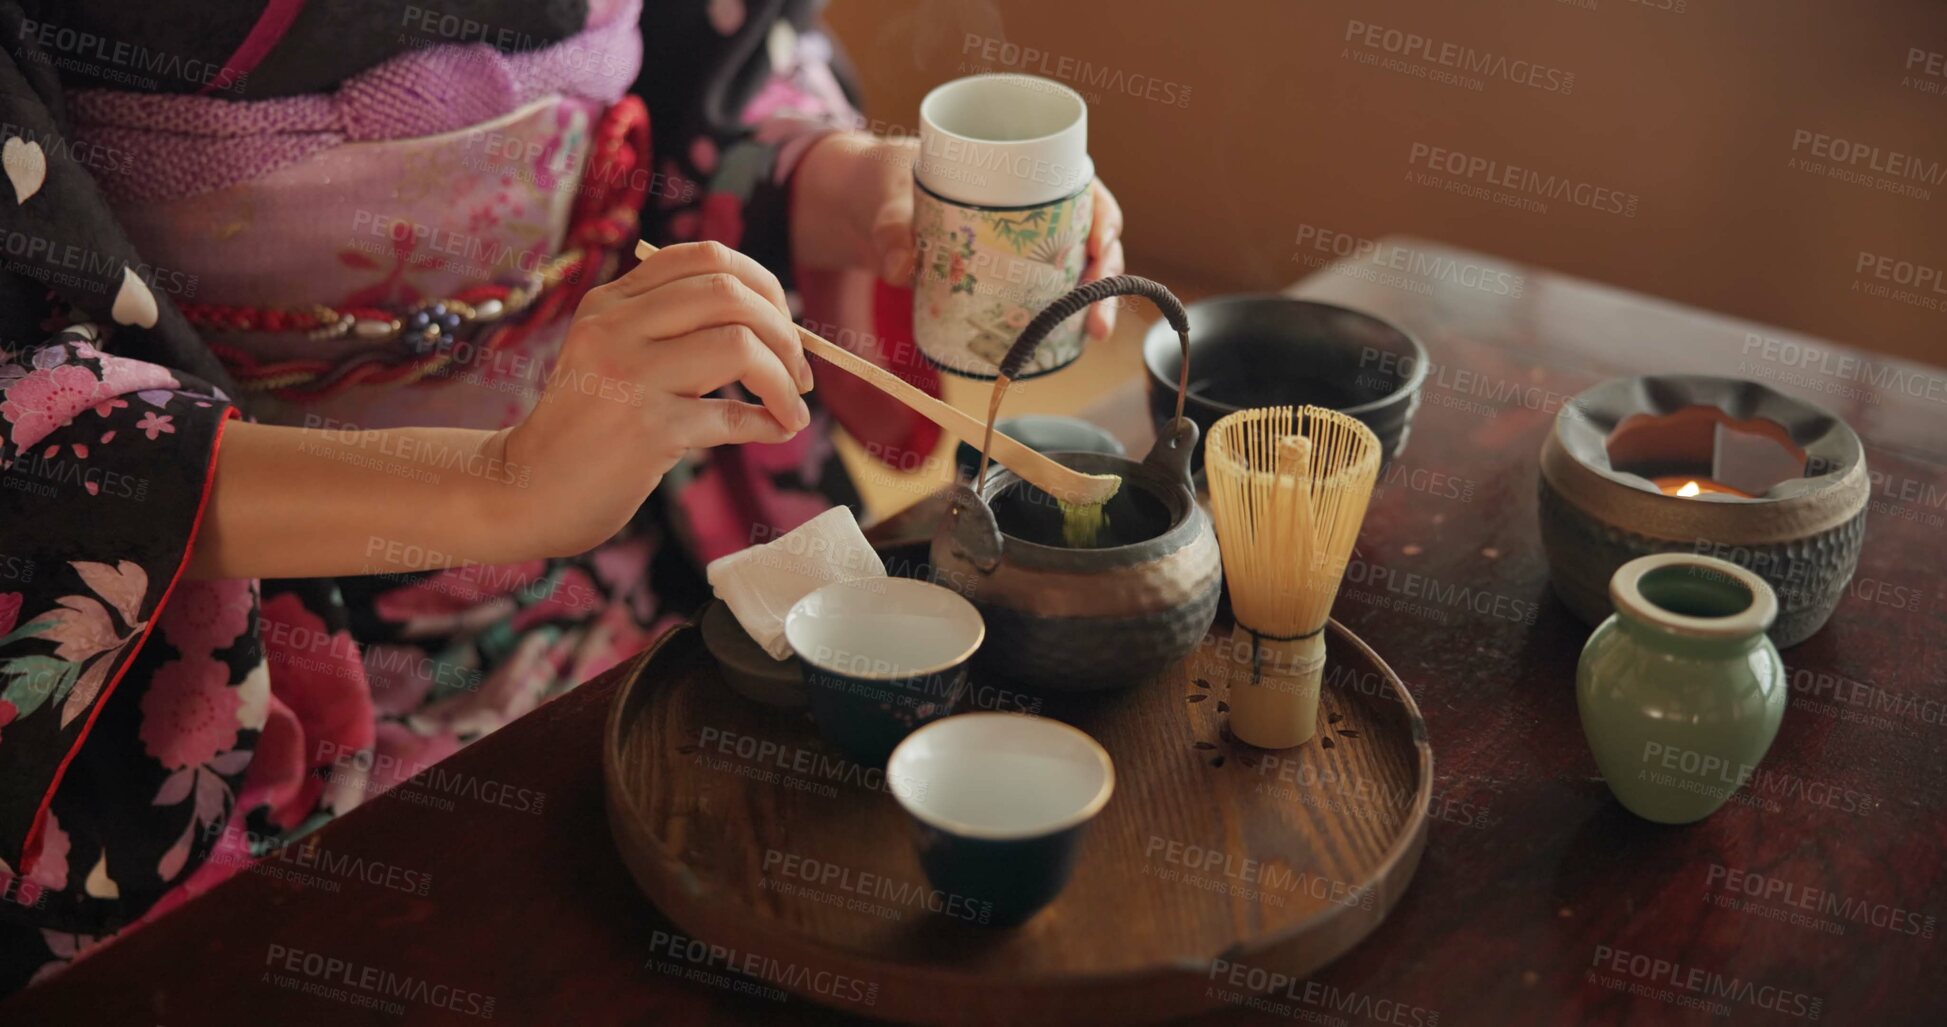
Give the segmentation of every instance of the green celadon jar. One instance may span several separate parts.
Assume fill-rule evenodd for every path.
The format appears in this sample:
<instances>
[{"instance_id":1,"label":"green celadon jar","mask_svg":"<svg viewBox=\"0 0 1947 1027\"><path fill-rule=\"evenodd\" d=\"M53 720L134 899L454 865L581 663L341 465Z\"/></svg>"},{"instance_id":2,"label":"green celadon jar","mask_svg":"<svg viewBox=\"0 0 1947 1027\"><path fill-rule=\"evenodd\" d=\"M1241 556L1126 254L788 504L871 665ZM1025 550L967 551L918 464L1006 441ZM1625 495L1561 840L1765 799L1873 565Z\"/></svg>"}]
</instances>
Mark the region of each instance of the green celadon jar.
<instances>
[{"instance_id":1,"label":"green celadon jar","mask_svg":"<svg viewBox=\"0 0 1947 1027\"><path fill-rule=\"evenodd\" d=\"M1778 613L1777 597L1763 578L1730 562L1696 554L1664 553L1634 559L1616 570L1609 589L1615 612L1592 633L1581 655L1577 678L1578 707L1585 736L1610 790L1625 807L1647 820L1673 824L1690 823L1711 815L1749 781L1777 733L1788 700L1780 654L1766 634Z\"/></svg>"}]
</instances>

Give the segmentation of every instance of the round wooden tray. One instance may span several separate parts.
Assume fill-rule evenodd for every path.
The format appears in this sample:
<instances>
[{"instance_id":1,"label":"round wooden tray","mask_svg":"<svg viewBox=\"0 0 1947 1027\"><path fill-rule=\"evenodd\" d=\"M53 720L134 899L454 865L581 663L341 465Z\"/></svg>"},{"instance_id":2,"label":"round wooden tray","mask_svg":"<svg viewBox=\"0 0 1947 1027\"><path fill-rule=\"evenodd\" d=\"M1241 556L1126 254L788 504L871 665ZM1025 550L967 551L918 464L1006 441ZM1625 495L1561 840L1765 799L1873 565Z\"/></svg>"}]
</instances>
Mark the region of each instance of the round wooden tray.
<instances>
[{"instance_id":1,"label":"round wooden tray","mask_svg":"<svg viewBox=\"0 0 1947 1027\"><path fill-rule=\"evenodd\" d=\"M819 738L807 715L751 703L726 687L694 627L665 635L617 695L604 732L608 812L619 850L640 888L696 945L678 954L700 970L743 972L763 984L866 1016L929 1024L1149 1023L1237 1001L1244 985L1283 987L1271 974L1302 978L1345 952L1376 927L1402 896L1423 851L1432 781L1431 753L1419 709L1396 675L1359 639L1333 621L1318 738L1292 750L1270 752L1243 745L1225 730L1224 682L1233 657L1227 625L1220 624L1192 656L1155 679L1114 694L1035 695L975 677L966 706L1053 715L1089 731L1115 760L1117 791L1085 835L1073 880L1048 908L1014 930L977 926L968 902L931 890L917 859L908 822L878 771L846 762Z\"/></svg>"}]
</instances>

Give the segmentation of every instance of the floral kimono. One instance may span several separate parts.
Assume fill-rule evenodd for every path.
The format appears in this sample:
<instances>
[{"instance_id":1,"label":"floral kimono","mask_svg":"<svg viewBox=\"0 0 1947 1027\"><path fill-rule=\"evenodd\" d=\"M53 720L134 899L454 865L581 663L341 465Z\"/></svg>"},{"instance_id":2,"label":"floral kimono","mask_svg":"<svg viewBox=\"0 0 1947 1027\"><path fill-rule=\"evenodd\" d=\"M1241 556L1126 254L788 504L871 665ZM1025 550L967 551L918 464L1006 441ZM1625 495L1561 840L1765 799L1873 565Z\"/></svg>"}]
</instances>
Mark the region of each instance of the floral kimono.
<instances>
[{"instance_id":1,"label":"floral kimono","mask_svg":"<svg viewBox=\"0 0 1947 1027\"><path fill-rule=\"evenodd\" d=\"M633 0L469 0L445 14L415 5L384 25L363 0L68 5L0 2L0 231L0 859L0 995L47 975L129 925L161 914L275 847L377 794L637 650L705 597L699 562L855 498L821 429L786 444L720 451L668 478L628 531L583 557L399 575L296 581L183 581L229 418L344 430L402 425L507 426L532 406L580 293L624 268L633 240L718 239L754 254L789 282L788 185L794 162L821 133L854 117L808 3L791 0Z\"/></svg>"}]
</instances>

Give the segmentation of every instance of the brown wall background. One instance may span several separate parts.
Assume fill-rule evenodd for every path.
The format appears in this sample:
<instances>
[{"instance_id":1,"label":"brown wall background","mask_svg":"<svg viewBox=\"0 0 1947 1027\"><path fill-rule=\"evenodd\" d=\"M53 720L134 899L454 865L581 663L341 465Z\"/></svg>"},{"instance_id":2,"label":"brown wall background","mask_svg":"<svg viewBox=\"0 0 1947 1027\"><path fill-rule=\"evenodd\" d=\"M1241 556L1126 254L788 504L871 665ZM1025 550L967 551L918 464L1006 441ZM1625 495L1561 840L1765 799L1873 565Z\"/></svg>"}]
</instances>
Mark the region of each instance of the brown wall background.
<instances>
[{"instance_id":1,"label":"brown wall background","mask_svg":"<svg viewBox=\"0 0 1947 1027\"><path fill-rule=\"evenodd\" d=\"M826 17L854 62L877 129L913 133L919 99L933 84L982 71L1024 71L1064 80L1091 101L1091 154L1126 210L1131 271L1218 291L1279 288L1304 275L1299 233L1422 236L1881 351L1947 365L1947 281L1908 287L1913 299L1870 293L1865 286L1902 286L1856 269L1862 252L1891 259L1890 275L1947 274L1947 5L1935 0L1848 4L1808 0L1501 0L1491 3L1432 0L1115 0L837 0ZM1416 143L1636 196L1634 218L1548 199L1546 212L1513 209L1408 179ZM1909 174L1886 176L1922 191L1910 197L1848 183L1792 165L1794 160L1833 165L1794 136L1804 130L1920 159ZM1472 72L1397 50L1406 34L1501 60ZM1386 62L1477 79L1478 90L1364 62ZM1399 32L1370 46L1353 22ZM1509 79L1520 71L1538 77L1540 88Z\"/></svg>"}]
</instances>

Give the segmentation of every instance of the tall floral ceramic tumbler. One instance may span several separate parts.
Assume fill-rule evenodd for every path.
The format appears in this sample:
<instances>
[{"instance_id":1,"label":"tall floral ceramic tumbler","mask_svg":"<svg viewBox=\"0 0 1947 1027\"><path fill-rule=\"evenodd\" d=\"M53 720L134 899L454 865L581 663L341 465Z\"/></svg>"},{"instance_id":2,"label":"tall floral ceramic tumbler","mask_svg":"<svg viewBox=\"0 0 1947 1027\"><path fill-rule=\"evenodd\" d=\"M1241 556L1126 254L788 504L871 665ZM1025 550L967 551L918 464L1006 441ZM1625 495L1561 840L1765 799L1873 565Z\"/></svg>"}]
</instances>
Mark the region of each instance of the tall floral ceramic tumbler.
<instances>
[{"instance_id":1,"label":"tall floral ceramic tumbler","mask_svg":"<svg viewBox=\"0 0 1947 1027\"><path fill-rule=\"evenodd\" d=\"M1023 327L1039 311L1080 283L1092 221L1094 166L1087 152L1087 104L1078 92L1050 79L1018 74L982 74L950 81L931 91L921 103L919 117L921 151L914 168L914 229L919 258L914 301L914 340L932 363L954 374L989 380ZM1028 360L1010 375L1019 379L1055 371L1079 357L1083 343L1083 320L1051 326Z\"/></svg>"},{"instance_id":2,"label":"tall floral ceramic tumbler","mask_svg":"<svg viewBox=\"0 0 1947 1027\"><path fill-rule=\"evenodd\" d=\"M1724 804L1749 778L1777 734L1788 696L1778 651L1766 634L1778 613L1777 597L1763 578L1728 561L1684 552L1643 556L1622 565L1612 577L1609 590L1616 612L1598 627L1585 645L1578 668L1578 705L1585 736L1610 789L1626 808L1650 821L1677 824L1703 819Z\"/></svg>"}]
</instances>

